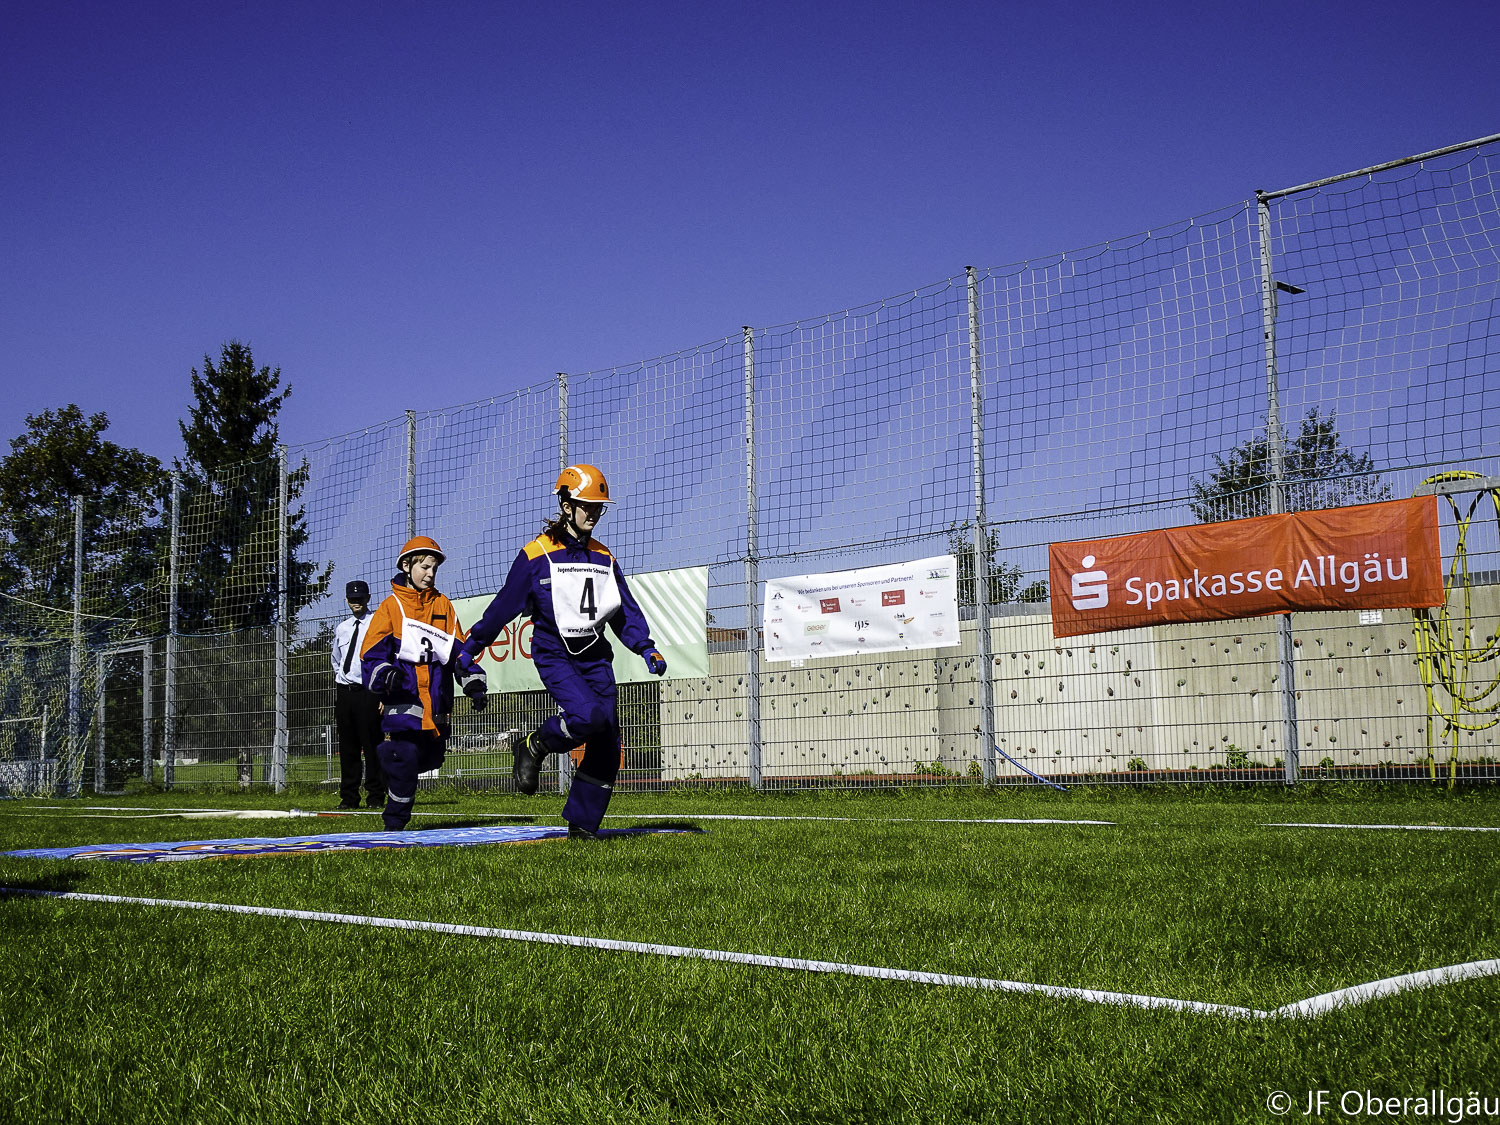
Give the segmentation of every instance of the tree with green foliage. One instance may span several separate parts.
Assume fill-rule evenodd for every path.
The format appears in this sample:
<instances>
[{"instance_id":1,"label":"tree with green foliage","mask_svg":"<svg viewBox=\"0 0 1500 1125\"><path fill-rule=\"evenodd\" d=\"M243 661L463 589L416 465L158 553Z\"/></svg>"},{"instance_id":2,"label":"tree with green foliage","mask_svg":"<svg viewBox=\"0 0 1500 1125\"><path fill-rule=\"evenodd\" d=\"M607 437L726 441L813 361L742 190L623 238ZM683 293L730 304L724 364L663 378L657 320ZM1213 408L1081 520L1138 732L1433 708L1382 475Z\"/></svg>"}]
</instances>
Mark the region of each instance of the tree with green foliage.
<instances>
[{"instance_id":1,"label":"tree with green foliage","mask_svg":"<svg viewBox=\"0 0 1500 1125\"><path fill-rule=\"evenodd\" d=\"M166 475L158 459L103 438L110 422L104 412L86 416L76 403L26 417L27 430L10 441L11 452L0 460L0 569L7 576L0 593L0 713L15 717L39 715L49 707L60 725L66 711L75 582L75 496L82 500L84 557L81 605L84 639L90 646L156 633L164 627L166 606L160 571ZM24 723L4 726L0 737L6 757L47 757L50 751L37 727Z\"/></svg>"},{"instance_id":2,"label":"tree with green foliage","mask_svg":"<svg viewBox=\"0 0 1500 1125\"><path fill-rule=\"evenodd\" d=\"M205 355L202 372L192 370L193 403L188 421L179 423L186 455L178 464L183 480L179 605L179 628L185 632L216 632L268 626L275 620L278 593L279 429L276 419L292 388L282 388L280 368L256 367L251 347L234 339L222 347L218 363ZM288 553L288 592L292 615L325 591L328 569L297 557L308 538L304 517L294 506L306 482L305 464L289 474Z\"/></svg>"},{"instance_id":3,"label":"tree with green foliage","mask_svg":"<svg viewBox=\"0 0 1500 1125\"><path fill-rule=\"evenodd\" d=\"M1393 493L1382 481L1369 452L1355 454L1344 442L1337 429L1335 412L1325 416L1314 406L1303 419L1298 432L1283 448L1283 481L1287 511L1316 510L1389 500ZM1272 476L1269 438L1262 432L1234 448L1226 458L1215 454L1215 469L1206 480L1191 479L1194 496L1188 506L1199 523L1211 523L1272 513Z\"/></svg>"},{"instance_id":4,"label":"tree with green foliage","mask_svg":"<svg viewBox=\"0 0 1500 1125\"><path fill-rule=\"evenodd\" d=\"M992 606L1013 603L1040 603L1049 600L1049 588L1046 580L1037 580L1023 586L1024 573L1018 565L999 559L1000 547L995 529L991 528L986 535L986 558L988 562L988 604ZM957 559L958 572L957 581L960 606L976 606L975 562L972 532L967 526L955 525L948 530L948 549Z\"/></svg>"},{"instance_id":5,"label":"tree with green foliage","mask_svg":"<svg viewBox=\"0 0 1500 1125\"><path fill-rule=\"evenodd\" d=\"M74 581L74 496L83 498L84 584L82 606L90 635L100 640L158 633L164 625L164 605L158 574L165 535L163 513L168 478L159 459L103 438L110 422L104 412L86 416L76 403L26 417L27 431L11 440L11 452L0 460L0 567L7 576L5 597L0 598L0 633L37 639L70 634Z\"/></svg>"},{"instance_id":6,"label":"tree with green foliage","mask_svg":"<svg viewBox=\"0 0 1500 1125\"><path fill-rule=\"evenodd\" d=\"M236 676L208 675L199 678L200 693L178 724L180 737L211 752L233 748L241 788L251 785L256 756L268 743L274 692L270 629L277 621L280 580L281 460L277 416L291 391L281 385L281 369L256 365L250 346L234 339L223 346L217 363L205 355L202 371L192 370L193 403L188 421L179 423L186 454L180 463L179 630L185 633L239 633L227 643L189 644L179 658L190 666L200 660L219 670L228 658L238 666ZM291 632L299 609L323 594L331 568L298 558L308 539L304 516L296 503L308 477L305 463L288 474L286 579Z\"/></svg>"}]
</instances>

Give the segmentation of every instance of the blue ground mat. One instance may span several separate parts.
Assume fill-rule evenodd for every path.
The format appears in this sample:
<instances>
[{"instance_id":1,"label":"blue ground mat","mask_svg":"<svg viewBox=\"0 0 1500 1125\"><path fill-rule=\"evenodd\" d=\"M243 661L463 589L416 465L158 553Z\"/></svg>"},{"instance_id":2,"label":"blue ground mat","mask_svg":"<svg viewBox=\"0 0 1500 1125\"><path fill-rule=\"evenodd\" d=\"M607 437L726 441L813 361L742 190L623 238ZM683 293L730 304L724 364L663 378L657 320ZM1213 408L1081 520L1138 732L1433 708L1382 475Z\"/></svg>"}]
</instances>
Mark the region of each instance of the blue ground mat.
<instances>
[{"instance_id":1,"label":"blue ground mat","mask_svg":"<svg viewBox=\"0 0 1500 1125\"><path fill-rule=\"evenodd\" d=\"M100 844L58 848L40 848L0 852L2 856L51 859L103 859L138 863L246 856L303 854L361 850L445 846L471 846L500 843L528 843L567 839L567 826L501 825L493 826L412 830L393 832L371 831L280 837L248 837L152 843ZM602 829L599 834L603 840L619 837L690 832L699 830L675 827Z\"/></svg>"}]
</instances>

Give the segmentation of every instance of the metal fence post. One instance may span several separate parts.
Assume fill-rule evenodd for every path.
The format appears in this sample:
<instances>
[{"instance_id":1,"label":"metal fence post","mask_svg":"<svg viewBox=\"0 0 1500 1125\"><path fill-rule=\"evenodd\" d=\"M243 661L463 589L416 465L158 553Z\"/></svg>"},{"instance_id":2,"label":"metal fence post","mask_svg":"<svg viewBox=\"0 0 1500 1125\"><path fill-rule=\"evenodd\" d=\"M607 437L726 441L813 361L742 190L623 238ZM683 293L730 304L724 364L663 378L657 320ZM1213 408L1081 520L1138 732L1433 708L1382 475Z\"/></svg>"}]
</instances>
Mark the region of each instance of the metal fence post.
<instances>
[{"instance_id":1,"label":"metal fence post","mask_svg":"<svg viewBox=\"0 0 1500 1125\"><path fill-rule=\"evenodd\" d=\"M995 782L997 773L994 715L994 692L989 589L990 549L987 519L983 416L981 323L978 279L975 267L967 266L966 271L968 294L968 317L970 346L972 463L975 523L973 541L975 588L975 607L980 711L978 728L983 750L982 767L985 783Z\"/></svg>"},{"instance_id":2,"label":"metal fence post","mask_svg":"<svg viewBox=\"0 0 1500 1125\"><path fill-rule=\"evenodd\" d=\"M1265 193L1257 191L1262 301L1262 313L1267 392L1267 438L1270 482L1269 497L1271 512L1277 514L1287 511L1284 465L1284 439L1279 416L1279 390L1276 351L1277 286L1273 276L1269 201ZM1299 744L1294 652L1290 613L1278 615L1279 692L1284 752L1284 777L1287 784L1295 784L1299 774Z\"/></svg>"},{"instance_id":3,"label":"metal fence post","mask_svg":"<svg viewBox=\"0 0 1500 1125\"><path fill-rule=\"evenodd\" d=\"M105 724L106 712L105 686L107 652L102 650L97 654L97 668L96 699L94 717L96 730L95 747L95 772L93 788L96 795L104 793L106 746Z\"/></svg>"},{"instance_id":4,"label":"metal fence post","mask_svg":"<svg viewBox=\"0 0 1500 1125\"><path fill-rule=\"evenodd\" d=\"M143 780L148 786L152 780L153 750L153 721L154 717L153 694L154 689L153 676L153 646L149 638L142 647L142 770Z\"/></svg>"},{"instance_id":5,"label":"metal fence post","mask_svg":"<svg viewBox=\"0 0 1500 1125\"><path fill-rule=\"evenodd\" d=\"M406 410L407 431L406 450L407 458L406 477L407 491L407 539L414 538L417 532L416 456L416 410Z\"/></svg>"},{"instance_id":6,"label":"metal fence post","mask_svg":"<svg viewBox=\"0 0 1500 1125\"><path fill-rule=\"evenodd\" d=\"M279 445L278 470L277 608L274 635L274 700L275 724L269 780L277 793L285 791L289 751L288 702L288 652L290 625L290 575L288 507L290 496L287 446Z\"/></svg>"},{"instance_id":7,"label":"metal fence post","mask_svg":"<svg viewBox=\"0 0 1500 1125\"><path fill-rule=\"evenodd\" d=\"M180 472L174 471L171 475L170 492L170 510L168 615L164 675L163 787L169 791L174 785L177 730L176 685L178 646L179 583L178 562L180 543Z\"/></svg>"},{"instance_id":8,"label":"metal fence post","mask_svg":"<svg viewBox=\"0 0 1500 1125\"><path fill-rule=\"evenodd\" d=\"M567 372L557 372L559 436L559 470L565 469L569 464L569 384ZM558 777L557 782L559 794L566 794L571 786L574 764L570 753L558 754Z\"/></svg>"},{"instance_id":9,"label":"metal fence post","mask_svg":"<svg viewBox=\"0 0 1500 1125\"><path fill-rule=\"evenodd\" d=\"M760 709L760 645L758 637L758 512L756 482L756 428L754 350L754 329L746 325L743 329L744 349L744 418L746 453L746 548L745 571L746 637L746 716L749 778L752 789L761 789L763 782L762 743Z\"/></svg>"},{"instance_id":10,"label":"metal fence post","mask_svg":"<svg viewBox=\"0 0 1500 1125\"><path fill-rule=\"evenodd\" d=\"M564 372L556 372L557 381L559 422L559 469L565 469L569 463L569 389L568 374Z\"/></svg>"},{"instance_id":11,"label":"metal fence post","mask_svg":"<svg viewBox=\"0 0 1500 1125\"><path fill-rule=\"evenodd\" d=\"M73 540L73 586L72 627L67 704L68 758L66 770L59 770L62 796L74 796L80 793L84 752L81 744L82 724L81 708L82 646L83 518L84 498L76 494L73 498L74 531Z\"/></svg>"}]
</instances>

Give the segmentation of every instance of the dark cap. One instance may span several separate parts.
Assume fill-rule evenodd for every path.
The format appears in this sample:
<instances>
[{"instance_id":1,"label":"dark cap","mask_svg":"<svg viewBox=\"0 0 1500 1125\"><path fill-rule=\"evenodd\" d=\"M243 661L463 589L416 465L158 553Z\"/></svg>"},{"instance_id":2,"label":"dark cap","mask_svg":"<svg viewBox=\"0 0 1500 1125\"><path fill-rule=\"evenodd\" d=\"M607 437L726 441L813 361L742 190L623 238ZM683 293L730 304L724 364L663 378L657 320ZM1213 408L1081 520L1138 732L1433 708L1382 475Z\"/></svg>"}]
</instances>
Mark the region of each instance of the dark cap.
<instances>
[{"instance_id":1,"label":"dark cap","mask_svg":"<svg viewBox=\"0 0 1500 1125\"><path fill-rule=\"evenodd\" d=\"M347 583L346 588L346 600L353 603L362 604L368 604L369 598L369 588L366 582L362 580L354 580Z\"/></svg>"}]
</instances>

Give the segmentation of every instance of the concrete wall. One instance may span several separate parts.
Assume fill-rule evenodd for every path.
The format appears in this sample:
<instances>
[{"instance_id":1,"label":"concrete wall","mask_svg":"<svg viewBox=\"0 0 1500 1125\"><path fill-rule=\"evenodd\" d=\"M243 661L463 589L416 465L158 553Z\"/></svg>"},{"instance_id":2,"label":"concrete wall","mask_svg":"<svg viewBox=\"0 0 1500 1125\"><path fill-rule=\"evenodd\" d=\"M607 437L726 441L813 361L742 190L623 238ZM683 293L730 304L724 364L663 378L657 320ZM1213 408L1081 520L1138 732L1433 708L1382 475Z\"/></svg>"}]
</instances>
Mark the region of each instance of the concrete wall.
<instances>
[{"instance_id":1,"label":"concrete wall","mask_svg":"<svg viewBox=\"0 0 1500 1125\"><path fill-rule=\"evenodd\" d=\"M1029 768L1045 774L1205 769L1248 762L1269 767L1284 759L1275 618L1132 631L1055 641L1046 613L998 617L992 624L996 739L1000 748ZM761 695L762 764L765 777L971 773L981 759L975 623L964 622L962 645L953 649L810 661L802 667L763 663ZM1385 611L1381 623L1361 625L1355 611L1298 614L1293 619L1301 766L1413 765L1427 758L1428 695L1422 684L1411 611ZM744 653L715 653L707 680L669 681L662 688L663 778L748 776ZM1471 589L1472 636L1455 641L1477 656L1500 626L1500 586ZM1461 735L1459 760L1500 759L1496 727ZM1469 692L1475 695L1500 674L1500 659L1471 665ZM1001 758L1001 776L1020 772ZM1442 707L1452 709L1446 693L1436 693ZM1448 758L1440 740L1437 760Z\"/></svg>"}]
</instances>

